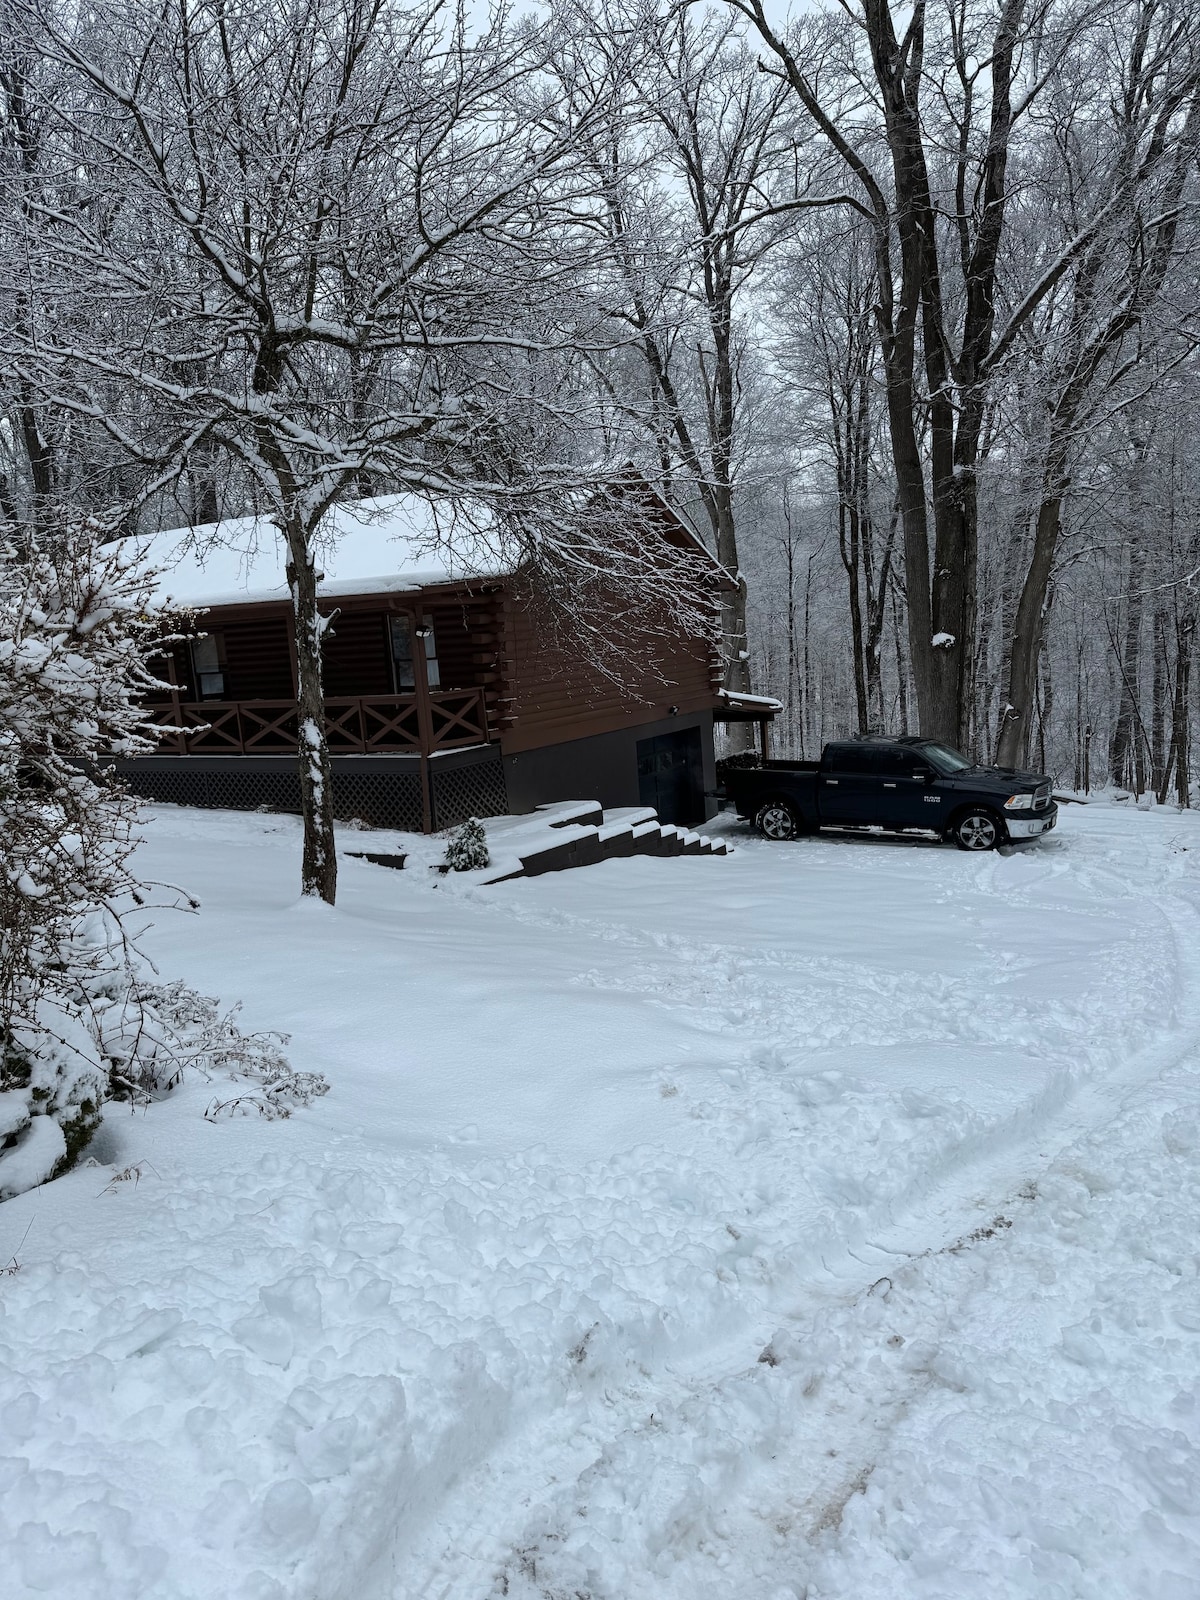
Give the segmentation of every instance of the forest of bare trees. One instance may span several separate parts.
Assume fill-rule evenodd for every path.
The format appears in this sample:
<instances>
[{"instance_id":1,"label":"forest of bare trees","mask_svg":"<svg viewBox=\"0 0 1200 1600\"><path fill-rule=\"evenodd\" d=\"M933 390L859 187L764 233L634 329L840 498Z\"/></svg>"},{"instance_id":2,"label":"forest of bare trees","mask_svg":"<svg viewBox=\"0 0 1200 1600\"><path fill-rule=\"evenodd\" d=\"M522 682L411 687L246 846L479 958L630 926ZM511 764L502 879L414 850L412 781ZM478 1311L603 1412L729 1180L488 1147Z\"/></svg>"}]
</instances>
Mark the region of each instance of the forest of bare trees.
<instances>
[{"instance_id":1,"label":"forest of bare trees","mask_svg":"<svg viewBox=\"0 0 1200 1600\"><path fill-rule=\"evenodd\" d=\"M1115 784L1189 804L1193 778L1200 432L1196 271L1200 72L1200 9L1193 0L855 0L828 6L568 0L524 13L457 9L432 0L101 0L86 9L44 0L2 0L0 125L0 511L22 549L87 515L113 533L266 510L291 550L302 703L321 704L314 538L334 500L394 488L483 497L539 543L587 490L633 463L684 512L736 580L720 614L728 687L778 696L777 748L803 754L846 730L923 731L991 760L1047 767L1063 787ZM328 761L314 712L310 808L319 812ZM304 881L320 891L329 829L311 831Z\"/></svg>"}]
</instances>

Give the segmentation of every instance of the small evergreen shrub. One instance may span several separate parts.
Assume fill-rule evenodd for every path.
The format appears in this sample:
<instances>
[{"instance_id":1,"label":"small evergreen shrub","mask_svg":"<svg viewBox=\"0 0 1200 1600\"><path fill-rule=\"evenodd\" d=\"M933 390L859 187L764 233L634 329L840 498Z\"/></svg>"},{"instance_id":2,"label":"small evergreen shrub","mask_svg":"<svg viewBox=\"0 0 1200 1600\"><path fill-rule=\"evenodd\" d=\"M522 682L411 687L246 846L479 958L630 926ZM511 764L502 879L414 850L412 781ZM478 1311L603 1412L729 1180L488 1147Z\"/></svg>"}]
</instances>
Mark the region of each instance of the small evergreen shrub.
<instances>
[{"instance_id":1,"label":"small evergreen shrub","mask_svg":"<svg viewBox=\"0 0 1200 1600\"><path fill-rule=\"evenodd\" d=\"M454 831L448 842L446 852L446 865L450 870L463 871L482 869L490 866L490 858L485 831L478 818L470 818Z\"/></svg>"}]
</instances>

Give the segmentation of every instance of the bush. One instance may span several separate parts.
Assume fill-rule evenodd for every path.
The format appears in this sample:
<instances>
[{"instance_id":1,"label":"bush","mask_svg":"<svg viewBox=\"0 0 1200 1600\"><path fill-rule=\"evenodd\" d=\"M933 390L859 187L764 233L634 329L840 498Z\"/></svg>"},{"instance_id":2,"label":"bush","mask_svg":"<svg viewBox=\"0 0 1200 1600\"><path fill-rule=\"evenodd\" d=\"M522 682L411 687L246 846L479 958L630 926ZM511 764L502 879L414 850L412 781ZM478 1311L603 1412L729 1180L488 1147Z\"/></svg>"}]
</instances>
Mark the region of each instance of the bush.
<instances>
[{"instance_id":1,"label":"bush","mask_svg":"<svg viewBox=\"0 0 1200 1600\"><path fill-rule=\"evenodd\" d=\"M478 818L471 818L454 831L447 844L445 863L448 868L455 871L467 871L485 868L491 865L485 830Z\"/></svg>"},{"instance_id":2,"label":"bush","mask_svg":"<svg viewBox=\"0 0 1200 1600\"><path fill-rule=\"evenodd\" d=\"M277 1117L327 1089L323 1078L293 1072L274 1038L244 1034L213 1003L182 985L154 985L126 927L128 911L145 903L146 892L128 866L135 843L136 804L115 776L109 757L154 751L140 704L157 684L145 663L164 638L150 601L154 576L136 570L118 544L102 542L97 527L64 519L44 543L0 529L0 969L0 1201L59 1175L75 1163L100 1123L104 1101L113 1096L143 1100L168 1091L190 1068L240 1085L231 1106Z\"/></svg>"}]
</instances>

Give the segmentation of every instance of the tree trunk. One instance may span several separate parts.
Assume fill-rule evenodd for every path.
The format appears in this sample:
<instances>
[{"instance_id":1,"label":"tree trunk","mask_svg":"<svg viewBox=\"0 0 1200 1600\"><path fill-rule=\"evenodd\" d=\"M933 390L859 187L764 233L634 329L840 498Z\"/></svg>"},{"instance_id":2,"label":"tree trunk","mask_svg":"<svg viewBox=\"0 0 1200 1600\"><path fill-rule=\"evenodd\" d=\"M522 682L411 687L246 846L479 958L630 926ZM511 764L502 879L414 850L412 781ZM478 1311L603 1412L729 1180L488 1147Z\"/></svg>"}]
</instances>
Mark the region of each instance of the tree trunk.
<instances>
[{"instance_id":1,"label":"tree trunk","mask_svg":"<svg viewBox=\"0 0 1200 1600\"><path fill-rule=\"evenodd\" d=\"M724 685L731 692L750 692L750 677L746 614L747 593L744 579L737 573L735 590L722 596L721 617L725 659ZM727 747L732 754L754 749L754 728L752 723L734 722L726 725Z\"/></svg>"},{"instance_id":2,"label":"tree trunk","mask_svg":"<svg viewBox=\"0 0 1200 1600\"><path fill-rule=\"evenodd\" d=\"M308 530L290 521L285 529L290 555L287 572L293 602L297 675L298 723L298 764L304 828L302 872L302 896L317 896L332 906L336 900L337 868L334 826L331 763L326 739L322 661L322 623L317 604L317 573Z\"/></svg>"},{"instance_id":3,"label":"tree trunk","mask_svg":"<svg viewBox=\"0 0 1200 1600\"><path fill-rule=\"evenodd\" d=\"M899 520L898 510L894 508L877 575L873 571L872 553L869 542L867 546L867 578L868 600L865 648L868 712L882 732L888 727L883 698L882 669L882 640L892 576L892 565Z\"/></svg>"},{"instance_id":4,"label":"tree trunk","mask_svg":"<svg viewBox=\"0 0 1200 1600\"><path fill-rule=\"evenodd\" d=\"M858 732L865 735L868 731L869 722L862 608L860 591L862 546L857 509L850 499L847 485L843 482L840 486L838 514L839 524L839 550L847 578L851 628L851 648Z\"/></svg>"},{"instance_id":5,"label":"tree trunk","mask_svg":"<svg viewBox=\"0 0 1200 1600\"><path fill-rule=\"evenodd\" d=\"M1048 769L1046 748L1047 729L1051 726L1054 706L1054 694L1052 670L1050 658L1045 646L1045 631L1043 627L1039 675L1041 688L1039 707L1038 771L1045 773Z\"/></svg>"},{"instance_id":6,"label":"tree trunk","mask_svg":"<svg viewBox=\"0 0 1200 1600\"><path fill-rule=\"evenodd\" d=\"M907 670L903 650L903 638L895 589L893 587L891 603L896 663L898 713L901 736L907 736L909 732L909 711Z\"/></svg>"},{"instance_id":7,"label":"tree trunk","mask_svg":"<svg viewBox=\"0 0 1200 1600\"><path fill-rule=\"evenodd\" d=\"M1047 592L1060 529L1061 499L1057 488L1042 499L1035 526L1034 548L1018 605L1011 646L1007 702L1003 709L995 760L1003 767L1021 767L1028 761L1033 719L1036 705L1038 672ZM1060 479L1054 463L1047 479L1054 484Z\"/></svg>"},{"instance_id":8,"label":"tree trunk","mask_svg":"<svg viewBox=\"0 0 1200 1600\"><path fill-rule=\"evenodd\" d=\"M812 577L814 555L810 553L806 567L803 643L803 694L802 698L800 758L804 760L806 742L810 743L812 690L811 639Z\"/></svg>"},{"instance_id":9,"label":"tree trunk","mask_svg":"<svg viewBox=\"0 0 1200 1600\"><path fill-rule=\"evenodd\" d=\"M795 586L795 542L791 521L790 500L785 499L784 511L786 527L787 613L787 710L788 754L796 750L797 719L796 715L798 662L796 629L797 613ZM803 737L801 733L800 742L800 756L803 760Z\"/></svg>"},{"instance_id":10,"label":"tree trunk","mask_svg":"<svg viewBox=\"0 0 1200 1600\"><path fill-rule=\"evenodd\" d=\"M1190 683L1195 621L1189 618L1181 629L1177 664L1176 717L1173 732L1176 749L1176 774L1177 794L1180 807L1186 809L1190 807L1190 724L1191 706Z\"/></svg>"},{"instance_id":11,"label":"tree trunk","mask_svg":"<svg viewBox=\"0 0 1200 1600\"><path fill-rule=\"evenodd\" d=\"M1084 788L1084 738L1085 722L1083 698L1083 645L1081 641L1077 646L1075 665L1076 669L1075 722L1075 753L1073 783L1076 793Z\"/></svg>"},{"instance_id":12,"label":"tree trunk","mask_svg":"<svg viewBox=\"0 0 1200 1600\"><path fill-rule=\"evenodd\" d=\"M1165 794L1170 781L1167 772L1167 699L1172 693L1167 655L1167 615L1163 606L1155 608L1152 632L1152 679L1151 702L1150 757L1151 786L1161 803L1165 803Z\"/></svg>"},{"instance_id":13,"label":"tree trunk","mask_svg":"<svg viewBox=\"0 0 1200 1600\"><path fill-rule=\"evenodd\" d=\"M1170 745L1157 797L1160 804L1165 804L1173 773L1178 802L1182 809L1190 806L1190 740L1189 736L1191 651L1195 625L1190 616L1176 619L1176 657Z\"/></svg>"},{"instance_id":14,"label":"tree trunk","mask_svg":"<svg viewBox=\"0 0 1200 1600\"><path fill-rule=\"evenodd\" d=\"M1143 583L1145 563L1145 545L1135 529L1131 543L1125 631L1119 654L1120 678L1120 700L1110 748L1110 774L1114 782L1127 784L1140 794L1143 788L1144 762L1141 758L1140 713L1138 702L1138 679L1143 610Z\"/></svg>"}]
</instances>

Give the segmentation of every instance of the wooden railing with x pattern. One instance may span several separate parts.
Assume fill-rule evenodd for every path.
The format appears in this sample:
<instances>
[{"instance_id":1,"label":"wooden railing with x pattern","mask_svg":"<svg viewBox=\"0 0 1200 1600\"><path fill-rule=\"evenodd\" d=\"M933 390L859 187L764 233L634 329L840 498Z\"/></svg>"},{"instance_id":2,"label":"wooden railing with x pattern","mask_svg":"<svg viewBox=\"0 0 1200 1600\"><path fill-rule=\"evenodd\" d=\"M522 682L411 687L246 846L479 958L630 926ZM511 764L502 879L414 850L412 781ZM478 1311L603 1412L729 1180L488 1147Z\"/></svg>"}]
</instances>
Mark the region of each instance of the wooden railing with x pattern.
<instances>
[{"instance_id":1,"label":"wooden railing with x pattern","mask_svg":"<svg viewBox=\"0 0 1200 1600\"><path fill-rule=\"evenodd\" d=\"M395 752L426 753L488 742L490 732L482 689L430 691L424 717L416 695L326 698L326 734L332 754L361 754ZM150 719L162 729L161 747L164 753L219 755L273 755L294 752L298 744L296 701L250 700L234 702L212 701L159 705L150 709Z\"/></svg>"}]
</instances>

